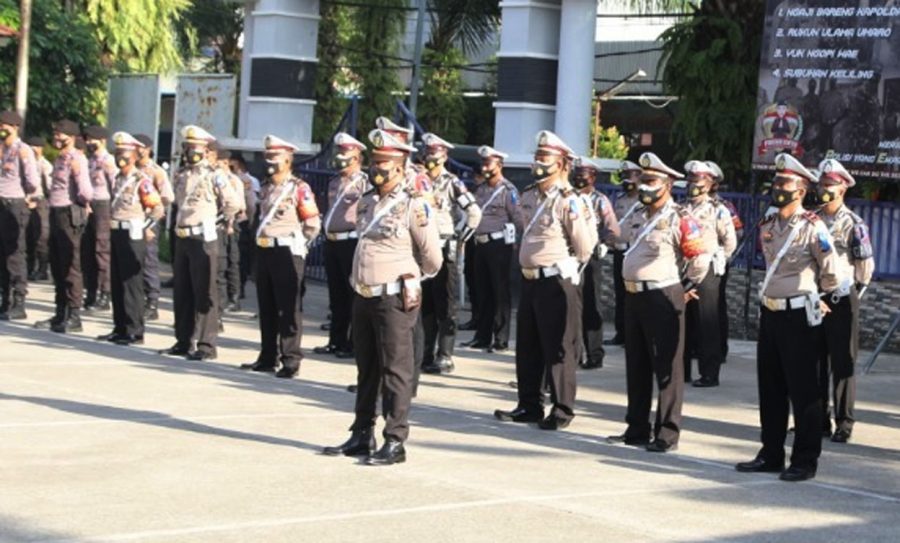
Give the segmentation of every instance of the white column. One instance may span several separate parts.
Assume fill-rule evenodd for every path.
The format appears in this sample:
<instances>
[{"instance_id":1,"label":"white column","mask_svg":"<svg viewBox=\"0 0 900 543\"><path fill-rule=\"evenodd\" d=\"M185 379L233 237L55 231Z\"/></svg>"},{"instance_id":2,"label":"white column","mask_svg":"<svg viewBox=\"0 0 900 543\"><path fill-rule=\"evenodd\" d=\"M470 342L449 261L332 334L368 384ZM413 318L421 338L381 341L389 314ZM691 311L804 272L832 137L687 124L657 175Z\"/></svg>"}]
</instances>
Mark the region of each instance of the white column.
<instances>
[{"instance_id":1,"label":"white column","mask_svg":"<svg viewBox=\"0 0 900 543\"><path fill-rule=\"evenodd\" d=\"M241 65L241 73L239 94L238 123L238 130L237 134L239 139L246 139L248 112L248 104L247 97L249 97L250 85L252 70L251 56L253 48L253 33L254 19L253 12L256 6L256 0L247 0L244 4L244 8L243 43Z\"/></svg>"},{"instance_id":2,"label":"white column","mask_svg":"<svg viewBox=\"0 0 900 543\"><path fill-rule=\"evenodd\" d=\"M579 156L588 154L590 139L590 124L593 87L596 19L596 0L562 0L560 31L555 131Z\"/></svg>"}]
</instances>

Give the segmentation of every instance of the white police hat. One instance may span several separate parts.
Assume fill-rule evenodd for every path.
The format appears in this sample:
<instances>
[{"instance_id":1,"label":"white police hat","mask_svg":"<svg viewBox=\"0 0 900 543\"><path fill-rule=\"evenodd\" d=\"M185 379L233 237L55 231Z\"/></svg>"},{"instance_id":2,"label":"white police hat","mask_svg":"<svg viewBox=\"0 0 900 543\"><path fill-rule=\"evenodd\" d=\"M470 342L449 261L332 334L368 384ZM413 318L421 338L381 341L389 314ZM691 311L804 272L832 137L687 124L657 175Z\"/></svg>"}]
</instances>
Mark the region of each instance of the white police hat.
<instances>
[{"instance_id":1,"label":"white police hat","mask_svg":"<svg viewBox=\"0 0 900 543\"><path fill-rule=\"evenodd\" d=\"M683 174L667 166L658 156L651 152L645 152L640 157L639 162L642 168L644 174L661 176L660 175L674 179L680 179L685 178Z\"/></svg>"},{"instance_id":2,"label":"white police hat","mask_svg":"<svg viewBox=\"0 0 900 543\"><path fill-rule=\"evenodd\" d=\"M447 141L432 133L426 133L422 135L422 141L425 147L442 147L448 149L453 149L456 147Z\"/></svg>"},{"instance_id":3,"label":"white police hat","mask_svg":"<svg viewBox=\"0 0 900 543\"><path fill-rule=\"evenodd\" d=\"M355 149L363 152L366 148L364 144L349 134L344 132L338 132L333 139L334 146L338 147L338 156L344 152L350 151Z\"/></svg>"},{"instance_id":4,"label":"white police hat","mask_svg":"<svg viewBox=\"0 0 900 543\"><path fill-rule=\"evenodd\" d=\"M112 135L112 140L116 148L129 149L145 148L145 145L130 134L123 131L119 131Z\"/></svg>"},{"instance_id":5,"label":"white police hat","mask_svg":"<svg viewBox=\"0 0 900 543\"><path fill-rule=\"evenodd\" d=\"M643 170L639 165L631 161L623 160L619 170L620 172L637 171L639 172Z\"/></svg>"},{"instance_id":6,"label":"white police hat","mask_svg":"<svg viewBox=\"0 0 900 543\"><path fill-rule=\"evenodd\" d=\"M406 135L405 140L409 141L413 133L412 129L396 124L388 118L380 115L376 120L375 124L377 129L389 132L396 133L398 132Z\"/></svg>"},{"instance_id":7,"label":"white police hat","mask_svg":"<svg viewBox=\"0 0 900 543\"><path fill-rule=\"evenodd\" d=\"M279 137L269 134L264 139L264 146L267 151L288 151L295 154L299 149L297 146Z\"/></svg>"},{"instance_id":8,"label":"white police hat","mask_svg":"<svg viewBox=\"0 0 900 543\"><path fill-rule=\"evenodd\" d=\"M779 153L775 159L776 175L781 176L790 176L804 179L815 184L818 180L817 176L807 169L800 161L791 155L786 153Z\"/></svg>"},{"instance_id":9,"label":"white police hat","mask_svg":"<svg viewBox=\"0 0 900 543\"><path fill-rule=\"evenodd\" d=\"M185 143L192 144L199 144L206 145L216 140L214 136L201 127L194 125L187 125L181 129L180 135Z\"/></svg>"},{"instance_id":10,"label":"white police hat","mask_svg":"<svg viewBox=\"0 0 900 543\"><path fill-rule=\"evenodd\" d=\"M722 170L717 163L710 161L705 161L708 167L712 170L714 179L718 182L724 180L724 174Z\"/></svg>"},{"instance_id":11,"label":"white police hat","mask_svg":"<svg viewBox=\"0 0 900 543\"><path fill-rule=\"evenodd\" d=\"M819 165L820 177L826 177L844 182L848 187L853 187L856 183L854 178L845 168L840 162L834 159L825 159Z\"/></svg>"},{"instance_id":12,"label":"white police hat","mask_svg":"<svg viewBox=\"0 0 900 543\"><path fill-rule=\"evenodd\" d=\"M538 132L535 139L536 141L537 151L541 151L564 155L567 157L573 157L575 154L573 150L558 136L554 133L548 130L543 130Z\"/></svg>"},{"instance_id":13,"label":"white police hat","mask_svg":"<svg viewBox=\"0 0 900 543\"><path fill-rule=\"evenodd\" d=\"M477 152L480 157L483 158L497 157L503 160L507 159L509 155L506 153L501 152L487 145L483 145L477 148Z\"/></svg>"},{"instance_id":14,"label":"white police hat","mask_svg":"<svg viewBox=\"0 0 900 543\"><path fill-rule=\"evenodd\" d=\"M393 134L385 130L379 129L374 129L368 135L368 137L374 147L374 153L379 155L399 158L403 158L408 154L416 152L416 148L402 141Z\"/></svg>"},{"instance_id":15,"label":"white police hat","mask_svg":"<svg viewBox=\"0 0 900 543\"><path fill-rule=\"evenodd\" d=\"M593 169L595 172L600 173L604 171L594 160L589 157L583 156L579 156L574 159L574 168L586 168Z\"/></svg>"},{"instance_id":16,"label":"white police hat","mask_svg":"<svg viewBox=\"0 0 900 543\"><path fill-rule=\"evenodd\" d=\"M705 174L714 178L716 173L714 171L707 162L696 160L691 160L684 164L684 169L687 174L696 175L700 175Z\"/></svg>"}]
</instances>

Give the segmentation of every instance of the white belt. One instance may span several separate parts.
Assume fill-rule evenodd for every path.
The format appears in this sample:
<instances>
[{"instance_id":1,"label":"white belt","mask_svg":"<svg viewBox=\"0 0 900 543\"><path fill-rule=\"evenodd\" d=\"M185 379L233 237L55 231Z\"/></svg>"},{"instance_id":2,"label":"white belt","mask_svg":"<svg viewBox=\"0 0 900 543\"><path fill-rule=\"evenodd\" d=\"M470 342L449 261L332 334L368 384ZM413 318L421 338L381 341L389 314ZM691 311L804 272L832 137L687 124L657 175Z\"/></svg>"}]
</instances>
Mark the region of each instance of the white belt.
<instances>
[{"instance_id":1,"label":"white belt","mask_svg":"<svg viewBox=\"0 0 900 543\"><path fill-rule=\"evenodd\" d=\"M402 288L402 280L390 283L377 285L367 285L356 283L353 284L354 291L364 298L372 298L379 297L383 295L395 295L400 293ZM419 281L414 281L412 285L417 285Z\"/></svg>"},{"instance_id":2,"label":"white belt","mask_svg":"<svg viewBox=\"0 0 900 543\"><path fill-rule=\"evenodd\" d=\"M486 243L504 238L504 231L499 231L487 234L475 234L474 239L476 244L482 244Z\"/></svg>"},{"instance_id":3,"label":"white belt","mask_svg":"<svg viewBox=\"0 0 900 543\"><path fill-rule=\"evenodd\" d=\"M653 290L658 290L680 283L680 279L669 279L671 280L657 281L632 281L624 280L624 286L627 293L636 293Z\"/></svg>"},{"instance_id":4,"label":"white belt","mask_svg":"<svg viewBox=\"0 0 900 543\"><path fill-rule=\"evenodd\" d=\"M203 234L203 226L191 226L189 227L176 227L175 232L176 236L180 238L185 238L189 237L193 235L199 235Z\"/></svg>"},{"instance_id":5,"label":"white belt","mask_svg":"<svg viewBox=\"0 0 900 543\"><path fill-rule=\"evenodd\" d=\"M340 241L358 238L358 233L355 231L347 231L349 232L331 233L326 234L326 239L330 241Z\"/></svg>"},{"instance_id":6,"label":"white belt","mask_svg":"<svg viewBox=\"0 0 900 543\"><path fill-rule=\"evenodd\" d=\"M772 298L765 296L761 296L761 304L769 310L772 311L782 311L790 309L800 309L804 308L808 297L807 295L798 296L789 298Z\"/></svg>"},{"instance_id":7,"label":"white belt","mask_svg":"<svg viewBox=\"0 0 900 543\"><path fill-rule=\"evenodd\" d=\"M131 228L132 222L130 221L110 220L110 225L111 229L118 230L130 230Z\"/></svg>"},{"instance_id":8,"label":"white belt","mask_svg":"<svg viewBox=\"0 0 900 543\"><path fill-rule=\"evenodd\" d=\"M287 236L289 237L280 237L276 238L272 237L257 237L256 242L257 246L263 248L269 248L282 246L283 247L291 247L294 241L293 237Z\"/></svg>"},{"instance_id":9,"label":"white belt","mask_svg":"<svg viewBox=\"0 0 900 543\"><path fill-rule=\"evenodd\" d=\"M555 265L547 267L527 268L522 268L522 274L525 279L532 280L536 280L542 278L547 278L557 276L561 274L559 267Z\"/></svg>"},{"instance_id":10,"label":"white belt","mask_svg":"<svg viewBox=\"0 0 900 543\"><path fill-rule=\"evenodd\" d=\"M614 246L617 251L625 251L629 248L629 244L627 243L618 243Z\"/></svg>"}]
</instances>

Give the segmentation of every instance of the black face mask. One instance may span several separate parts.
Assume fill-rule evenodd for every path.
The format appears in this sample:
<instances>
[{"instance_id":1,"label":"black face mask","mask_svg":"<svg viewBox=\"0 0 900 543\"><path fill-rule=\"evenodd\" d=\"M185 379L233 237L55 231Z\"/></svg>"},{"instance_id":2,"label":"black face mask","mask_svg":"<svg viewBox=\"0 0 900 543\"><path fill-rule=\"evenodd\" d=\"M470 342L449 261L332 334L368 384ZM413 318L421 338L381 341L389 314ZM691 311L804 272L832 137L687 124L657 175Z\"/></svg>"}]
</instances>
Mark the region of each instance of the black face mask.
<instances>
[{"instance_id":1,"label":"black face mask","mask_svg":"<svg viewBox=\"0 0 900 543\"><path fill-rule=\"evenodd\" d=\"M635 189L636 185L635 183L627 181L622 182L622 187L625 192L628 193L632 192Z\"/></svg>"},{"instance_id":2,"label":"black face mask","mask_svg":"<svg viewBox=\"0 0 900 543\"><path fill-rule=\"evenodd\" d=\"M352 163L352 159L348 158L339 158L335 157L332 161L332 167L338 170L343 170L349 167Z\"/></svg>"},{"instance_id":3,"label":"black face mask","mask_svg":"<svg viewBox=\"0 0 900 543\"><path fill-rule=\"evenodd\" d=\"M91 155L96 154L99 149L99 145L95 143L90 143L86 146L88 151Z\"/></svg>"},{"instance_id":4,"label":"black face mask","mask_svg":"<svg viewBox=\"0 0 900 543\"><path fill-rule=\"evenodd\" d=\"M424 162L425 166L428 170L432 170L442 165L443 159L438 157L426 156Z\"/></svg>"},{"instance_id":5,"label":"black face mask","mask_svg":"<svg viewBox=\"0 0 900 543\"><path fill-rule=\"evenodd\" d=\"M55 148L60 150L67 146L68 141L62 138L58 138L53 140L53 145Z\"/></svg>"},{"instance_id":6,"label":"black face mask","mask_svg":"<svg viewBox=\"0 0 900 543\"><path fill-rule=\"evenodd\" d=\"M10 130L3 129L1 130L0 131L0 140L6 140L11 134Z\"/></svg>"},{"instance_id":7,"label":"black face mask","mask_svg":"<svg viewBox=\"0 0 900 543\"><path fill-rule=\"evenodd\" d=\"M377 186L381 186L389 180L393 168L381 168L374 166L370 170L370 179L373 184Z\"/></svg>"},{"instance_id":8,"label":"black face mask","mask_svg":"<svg viewBox=\"0 0 900 543\"><path fill-rule=\"evenodd\" d=\"M555 163L547 164L539 162L535 162L532 166L532 174L538 182L539 181L543 180L554 174L556 170L552 168L554 167Z\"/></svg>"},{"instance_id":9,"label":"black face mask","mask_svg":"<svg viewBox=\"0 0 900 543\"><path fill-rule=\"evenodd\" d=\"M663 187L657 187L654 189L647 189L640 186L639 191L640 196L639 197L641 203L645 205L653 205L661 199L663 195Z\"/></svg>"},{"instance_id":10,"label":"black face mask","mask_svg":"<svg viewBox=\"0 0 900 543\"><path fill-rule=\"evenodd\" d=\"M268 175L274 175L281 170L280 162L276 160L266 160L267 167L267 171Z\"/></svg>"},{"instance_id":11,"label":"black face mask","mask_svg":"<svg viewBox=\"0 0 900 543\"><path fill-rule=\"evenodd\" d=\"M495 171L490 166L486 166L482 165L481 170L482 174L486 180L489 180L494 177L495 173Z\"/></svg>"},{"instance_id":12,"label":"black face mask","mask_svg":"<svg viewBox=\"0 0 900 543\"><path fill-rule=\"evenodd\" d=\"M827 204L839 198L839 194L837 192L826 189L819 189L818 194L818 199L820 203Z\"/></svg>"},{"instance_id":13,"label":"black face mask","mask_svg":"<svg viewBox=\"0 0 900 543\"><path fill-rule=\"evenodd\" d=\"M205 155L202 151L196 150L189 150L186 154L186 158L189 164L194 165L198 164L204 159Z\"/></svg>"},{"instance_id":14,"label":"black face mask","mask_svg":"<svg viewBox=\"0 0 900 543\"><path fill-rule=\"evenodd\" d=\"M704 188L696 185L692 185L689 189L689 196L692 198L696 198L703 195L707 192Z\"/></svg>"},{"instance_id":15,"label":"black face mask","mask_svg":"<svg viewBox=\"0 0 900 543\"><path fill-rule=\"evenodd\" d=\"M772 198L772 205L778 208L784 207L790 204L795 198L796 190L791 191L778 188L773 188L771 192Z\"/></svg>"},{"instance_id":16,"label":"black face mask","mask_svg":"<svg viewBox=\"0 0 900 543\"><path fill-rule=\"evenodd\" d=\"M582 189L592 185L592 181L590 177L586 176L575 175L572 179L573 186L577 189Z\"/></svg>"},{"instance_id":17,"label":"black face mask","mask_svg":"<svg viewBox=\"0 0 900 543\"><path fill-rule=\"evenodd\" d=\"M116 164L118 168L122 169L130 164L130 160L126 155L122 154L116 154L115 159Z\"/></svg>"}]
</instances>

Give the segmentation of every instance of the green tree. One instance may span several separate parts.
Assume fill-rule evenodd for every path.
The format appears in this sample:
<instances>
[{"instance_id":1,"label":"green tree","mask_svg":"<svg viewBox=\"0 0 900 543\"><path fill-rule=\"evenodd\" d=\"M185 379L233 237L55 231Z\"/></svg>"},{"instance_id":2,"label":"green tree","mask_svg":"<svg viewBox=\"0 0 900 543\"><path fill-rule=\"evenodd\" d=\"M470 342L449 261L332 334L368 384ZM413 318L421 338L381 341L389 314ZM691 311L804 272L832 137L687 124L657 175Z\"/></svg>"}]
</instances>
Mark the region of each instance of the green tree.
<instances>
[{"instance_id":1,"label":"green tree","mask_svg":"<svg viewBox=\"0 0 900 543\"><path fill-rule=\"evenodd\" d=\"M316 104L313 122L313 141L323 143L331 136L348 105L344 92L350 84L349 71L346 67L347 59L347 49L353 36L354 31L350 12L351 8L330 3L321 4L317 52L319 60L316 75Z\"/></svg>"},{"instance_id":2,"label":"green tree","mask_svg":"<svg viewBox=\"0 0 900 543\"><path fill-rule=\"evenodd\" d=\"M27 130L29 134L49 135L51 123L66 117L84 123L92 123L104 117L107 71L100 61L100 51L92 25L83 13L66 13L58 0L34 0L32 15ZM0 104L4 109L11 107L15 86L16 47L11 45L0 49ZM0 0L0 14L19 9L15 0ZM11 26L18 27L18 16Z\"/></svg>"},{"instance_id":3,"label":"green tree","mask_svg":"<svg viewBox=\"0 0 900 543\"><path fill-rule=\"evenodd\" d=\"M240 74L242 53L240 42L244 27L245 12L244 5L238 2L199 0L193 0L189 8L177 22L176 27L180 42L180 46L199 62L197 68L207 72L236 74Z\"/></svg>"},{"instance_id":4,"label":"green tree","mask_svg":"<svg viewBox=\"0 0 900 543\"><path fill-rule=\"evenodd\" d=\"M424 50L423 59L422 94L419 100L418 116L427 129L450 141L462 142L466 140L466 105L463 98L463 88L462 73L458 66L465 62L465 58L459 49L452 47L443 52L430 49Z\"/></svg>"}]
</instances>

